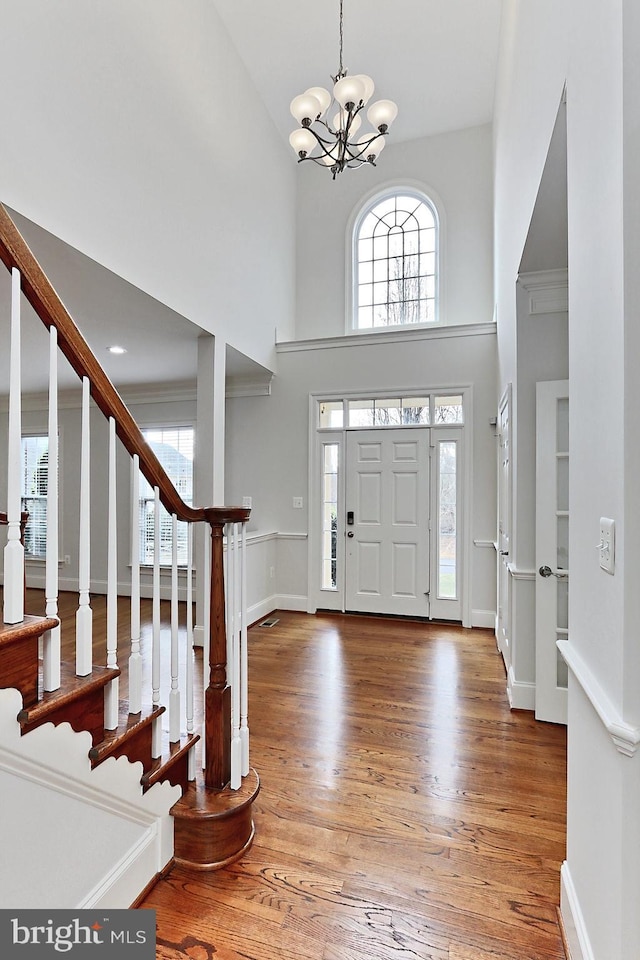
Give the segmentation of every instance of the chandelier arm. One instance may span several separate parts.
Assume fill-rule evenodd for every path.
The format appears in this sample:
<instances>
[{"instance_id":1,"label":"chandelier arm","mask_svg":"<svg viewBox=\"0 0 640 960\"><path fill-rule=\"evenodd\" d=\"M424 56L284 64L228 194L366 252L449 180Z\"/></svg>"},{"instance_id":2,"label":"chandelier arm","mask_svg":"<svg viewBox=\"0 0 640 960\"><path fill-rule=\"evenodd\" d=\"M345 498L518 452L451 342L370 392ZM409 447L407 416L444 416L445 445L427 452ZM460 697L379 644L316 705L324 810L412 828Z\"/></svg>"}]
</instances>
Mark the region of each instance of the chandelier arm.
<instances>
[{"instance_id":1,"label":"chandelier arm","mask_svg":"<svg viewBox=\"0 0 640 960\"><path fill-rule=\"evenodd\" d=\"M319 133L311 127L306 127L313 134L316 139L317 143L323 151L323 156L332 156L331 149L327 149L327 147L331 148L335 148L336 144L340 142L339 138L333 141L321 137ZM321 161L323 157L317 158L311 157L307 157L303 159L313 159L317 161Z\"/></svg>"}]
</instances>

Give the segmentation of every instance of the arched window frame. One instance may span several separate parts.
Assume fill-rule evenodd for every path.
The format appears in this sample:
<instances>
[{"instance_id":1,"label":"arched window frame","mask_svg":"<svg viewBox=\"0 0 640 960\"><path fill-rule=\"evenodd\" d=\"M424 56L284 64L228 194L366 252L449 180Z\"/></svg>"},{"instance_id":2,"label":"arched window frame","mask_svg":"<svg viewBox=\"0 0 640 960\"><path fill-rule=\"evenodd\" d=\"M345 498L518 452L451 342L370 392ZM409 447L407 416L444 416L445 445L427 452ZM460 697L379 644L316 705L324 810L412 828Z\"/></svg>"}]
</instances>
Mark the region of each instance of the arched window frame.
<instances>
[{"instance_id":1,"label":"arched window frame","mask_svg":"<svg viewBox=\"0 0 640 960\"><path fill-rule=\"evenodd\" d=\"M346 274L345 333L358 335L371 334L389 335L394 332L421 329L429 329L444 322L444 285L443 252L445 248L445 220L441 201L434 190L421 183L403 180L387 184L383 188L378 187L364 198L354 210L347 225L346 260ZM384 200L397 195L414 197L428 206L433 213L436 232L435 255L435 320L422 323L395 324L384 327L358 327L358 242L360 230L364 219L375 206Z\"/></svg>"}]
</instances>

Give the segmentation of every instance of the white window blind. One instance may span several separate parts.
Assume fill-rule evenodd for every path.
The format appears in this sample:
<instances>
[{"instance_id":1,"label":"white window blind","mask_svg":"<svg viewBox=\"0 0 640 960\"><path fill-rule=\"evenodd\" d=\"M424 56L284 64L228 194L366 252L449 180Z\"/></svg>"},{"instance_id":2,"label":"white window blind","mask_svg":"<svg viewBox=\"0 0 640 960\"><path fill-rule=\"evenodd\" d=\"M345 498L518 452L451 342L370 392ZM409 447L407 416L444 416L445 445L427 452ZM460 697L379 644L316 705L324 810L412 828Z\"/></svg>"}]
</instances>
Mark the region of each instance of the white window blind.
<instances>
[{"instance_id":1,"label":"white window blind","mask_svg":"<svg viewBox=\"0 0 640 960\"><path fill-rule=\"evenodd\" d=\"M22 510L29 514L27 525L25 531L25 556L33 558L46 559L46 531L48 475L48 436L24 436L21 443L22 481Z\"/></svg>"},{"instance_id":2,"label":"white window blind","mask_svg":"<svg viewBox=\"0 0 640 960\"><path fill-rule=\"evenodd\" d=\"M142 430L143 435L158 458L183 501L189 505L193 503L193 466L194 428L189 426ZM141 474L140 482L139 517L140 543L140 560L142 564L152 564L154 557L154 491ZM160 565L170 565L172 560L172 528L171 519L165 508L160 506ZM178 522L178 564L184 567L187 563L187 523Z\"/></svg>"}]
</instances>

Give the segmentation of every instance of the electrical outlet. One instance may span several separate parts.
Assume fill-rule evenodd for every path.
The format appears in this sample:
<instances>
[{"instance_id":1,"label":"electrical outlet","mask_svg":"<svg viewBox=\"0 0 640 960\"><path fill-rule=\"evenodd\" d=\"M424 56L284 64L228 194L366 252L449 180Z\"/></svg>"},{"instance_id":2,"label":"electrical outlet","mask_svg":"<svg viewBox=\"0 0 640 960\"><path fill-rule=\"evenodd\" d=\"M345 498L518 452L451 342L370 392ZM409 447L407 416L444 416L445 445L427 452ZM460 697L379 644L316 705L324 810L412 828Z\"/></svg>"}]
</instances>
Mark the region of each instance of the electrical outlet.
<instances>
[{"instance_id":1,"label":"electrical outlet","mask_svg":"<svg viewBox=\"0 0 640 960\"><path fill-rule=\"evenodd\" d=\"M251 509L252 507L252 497L248 496L244 496L242 499L242 507L247 508Z\"/></svg>"},{"instance_id":2,"label":"electrical outlet","mask_svg":"<svg viewBox=\"0 0 640 960\"><path fill-rule=\"evenodd\" d=\"M615 561L615 524L614 520L607 518L600 518L600 540L598 545L599 551L599 564L602 569L609 574L614 575Z\"/></svg>"}]
</instances>

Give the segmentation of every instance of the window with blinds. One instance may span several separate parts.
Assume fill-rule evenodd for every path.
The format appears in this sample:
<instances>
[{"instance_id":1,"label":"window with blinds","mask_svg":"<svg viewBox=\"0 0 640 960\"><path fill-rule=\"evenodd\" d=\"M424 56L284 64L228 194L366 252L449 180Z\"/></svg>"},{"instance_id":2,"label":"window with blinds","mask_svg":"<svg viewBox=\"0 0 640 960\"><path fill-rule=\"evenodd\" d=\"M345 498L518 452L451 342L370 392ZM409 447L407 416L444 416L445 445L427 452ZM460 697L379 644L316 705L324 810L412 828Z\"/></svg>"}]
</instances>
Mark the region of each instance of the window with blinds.
<instances>
[{"instance_id":1,"label":"window with blinds","mask_svg":"<svg viewBox=\"0 0 640 960\"><path fill-rule=\"evenodd\" d=\"M143 435L158 458L183 501L189 505L193 503L193 456L195 432L193 426L182 426L143 430ZM154 563L155 528L155 506L154 491L141 474L139 505L140 563L150 565ZM160 565L172 565L172 521L165 508L160 506ZM186 523L178 522L178 565L186 566L188 558L188 527Z\"/></svg>"},{"instance_id":2,"label":"window with blinds","mask_svg":"<svg viewBox=\"0 0 640 960\"><path fill-rule=\"evenodd\" d=\"M25 556L34 559L46 559L47 492L48 488L48 436L23 436L21 443L22 487L21 491L22 509L29 514L24 536Z\"/></svg>"}]
</instances>

